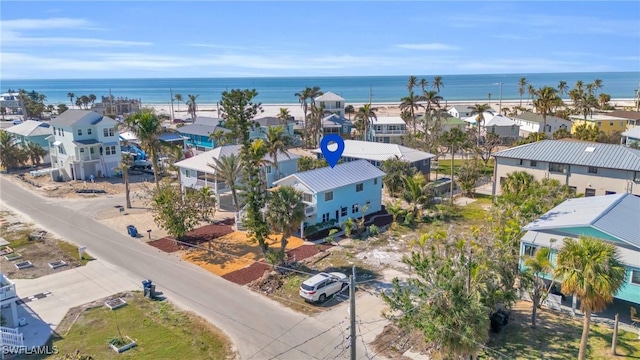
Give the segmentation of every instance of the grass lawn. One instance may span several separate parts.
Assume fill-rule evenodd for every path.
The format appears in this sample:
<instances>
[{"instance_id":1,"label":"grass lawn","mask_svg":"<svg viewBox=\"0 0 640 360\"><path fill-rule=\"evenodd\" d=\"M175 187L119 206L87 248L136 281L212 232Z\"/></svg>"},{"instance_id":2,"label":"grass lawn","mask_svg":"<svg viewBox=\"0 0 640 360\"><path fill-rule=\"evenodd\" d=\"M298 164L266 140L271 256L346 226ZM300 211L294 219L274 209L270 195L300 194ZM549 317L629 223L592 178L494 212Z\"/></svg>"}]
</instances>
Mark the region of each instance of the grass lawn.
<instances>
[{"instance_id":1,"label":"grass lawn","mask_svg":"<svg viewBox=\"0 0 640 360\"><path fill-rule=\"evenodd\" d=\"M451 159L441 159L438 163L438 174L449 175L451 174ZM492 176L494 171L494 160L490 159L486 166L482 161L482 166L480 170L481 174L487 176ZM461 159L456 156L453 166L454 168L454 173L456 173L459 167L464 163L473 159ZM435 173L434 168L431 172Z\"/></svg>"},{"instance_id":2,"label":"grass lawn","mask_svg":"<svg viewBox=\"0 0 640 360\"><path fill-rule=\"evenodd\" d=\"M487 345L494 351L483 354L482 358L502 358L497 352L508 358L517 359L575 359L578 355L582 326L581 319L574 319L567 315L544 309L538 312L538 327L534 329L530 327L531 303L527 302L518 302L514 307L508 324L500 334L494 334ZM617 350L618 356L616 357L609 354L613 331L609 326L591 323L587 359L640 359L640 341L637 333L619 330Z\"/></svg>"},{"instance_id":3,"label":"grass lawn","mask_svg":"<svg viewBox=\"0 0 640 360\"><path fill-rule=\"evenodd\" d=\"M76 245L63 241L57 241L57 245L59 249L63 251L73 258L80 261L82 265L86 265L90 261L95 259L89 255L86 251L80 259L78 248Z\"/></svg>"},{"instance_id":4,"label":"grass lawn","mask_svg":"<svg viewBox=\"0 0 640 360\"><path fill-rule=\"evenodd\" d=\"M73 353L77 348L84 354L90 355L96 359L114 359L119 358L142 359L229 359L231 354L230 343L224 334L196 315L179 311L167 302L151 301L142 297L141 292L135 292L126 299L129 304L113 311L103 305L99 307L87 310L80 314L67 333L65 329L58 329L63 338L53 339L53 345L58 347L61 354ZM108 347L109 340L119 336L118 327L123 337L128 336L137 341L137 346L120 354L116 353ZM75 317L71 312L67 316ZM66 318L63 322L70 320Z\"/></svg>"}]
</instances>

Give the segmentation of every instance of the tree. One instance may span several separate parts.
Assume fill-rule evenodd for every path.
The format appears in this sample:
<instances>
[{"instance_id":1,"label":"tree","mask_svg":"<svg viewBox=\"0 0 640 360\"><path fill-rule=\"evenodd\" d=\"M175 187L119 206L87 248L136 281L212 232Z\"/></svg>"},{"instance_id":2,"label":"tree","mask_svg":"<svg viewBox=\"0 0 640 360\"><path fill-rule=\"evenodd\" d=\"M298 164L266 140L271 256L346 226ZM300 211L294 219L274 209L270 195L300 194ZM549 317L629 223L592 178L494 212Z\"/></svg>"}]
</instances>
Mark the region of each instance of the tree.
<instances>
[{"instance_id":1,"label":"tree","mask_svg":"<svg viewBox=\"0 0 640 360\"><path fill-rule=\"evenodd\" d=\"M525 77L523 77L519 79L518 85L519 87L518 92L520 96L520 104L518 105L522 106L522 101L525 90L527 85L527 81Z\"/></svg>"},{"instance_id":2,"label":"tree","mask_svg":"<svg viewBox=\"0 0 640 360\"><path fill-rule=\"evenodd\" d=\"M238 181L243 173L244 169L241 159L233 153L227 156L222 156L218 159L213 157L214 163L207 165L214 169L216 174L217 179L224 181L230 188L232 193L232 198L236 212L240 211L240 205L237 193L238 187Z\"/></svg>"},{"instance_id":3,"label":"tree","mask_svg":"<svg viewBox=\"0 0 640 360\"><path fill-rule=\"evenodd\" d=\"M22 142L22 151L27 155L31 162L31 164L35 166L40 165L41 160L47 155L47 151L40 145L36 143L32 142Z\"/></svg>"},{"instance_id":4,"label":"tree","mask_svg":"<svg viewBox=\"0 0 640 360\"><path fill-rule=\"evenodd\" d=\"M541 114L543 118L543 127L542 133L546 134L547 130L547 116L551 111L551 109L561 105L563 100L557 95L556 89L548 86L546 86L535 91L535 95L536 99L533 101L533 105L537 112Z\"/></svg>"},{"instance_id":5,"label":"tree","mask_svg":"<svg viewBox=\"0 0 640 360\"><path fill-rule=\"evenodd\" d=\"M603 88L603 81L600 79L595 79L592 84L593 84L594 94L595 96L599 95L597 93L598 90Z\"/></svg>"},{"instance_id":6,"label":"tree","mask_svg":"<svg viewBox=\"0 0 640 360\"><path fill-rule=\"evenodd\" d=\"M246 213L244 223L247 228L250 239L258 243L264 257L268 257L268 244L266 240L271 232L262 212L266 202L264 189L262 184L260 167L252 165L262 159L262 155L258 160L256 152L252 152L252 142L250 138L250 131L254 124L253 119L257 113L261 111L261 104L252 102L258 94L255 89L249 90L234 89L222 92L221 110L227 120L227 126L232 125L232 133L238 135L240 146L241 144L240 159L244 165L242 173L243 187L245 191Z\"/></svg>"},{"instance_id":7,"label":"tree","mask_svg":"<svg viewBox=\"0 0 640 360\"><path fill-rule=\"evenodd\" d=\"M448 151L451 155L451 171L450 200L451 204L453 204L454 178L454 165L455 153L462 149L466 145L468 141L467 134L456 128L454 128L442 134L441 139L443 145L447 147Z\"/></svg>"},{"instance_id":8,"label":"tree","mask_svg":"<svg viewBox=\"0 0 640 360\"><path fill-rule=\"evenodd\" d=\"M208 190L197 190L186 187L184 195L179 188L167 182L154 189L151 204L152 211L154 215L154 222L160 227L168 232L175 239L180 241L202 221L212 216L215 210L215 198L208 197Z\"/></svg>"},{"instance_id":9,"label":"tree","mask_svg":"<svg viewBox=\"0 0 640 360\"><path fill-rule=\"evenodd\" d=\"M188 98L187 104L188 108L188 112L192 120L195 122L197 118L197 106L196 99L200 96L198 95L187 94Z\"/></svg>"},{"instance_id":10,"label":"tree","mask_svg":"<svg viewBox=\"0 0 640 360\"><path fill-rule=\"evenodd\" d=\"M409 78L407 85L408 92L411 93L412 93L414 88L418 85L418 80L416 76L412 75Z\"/></svg>"},{"instance_id":11,"label":"tree","mask_svg":"<svg viewBox=\"0 0 640 360\"><path fill-rule=\"evenodd\" d=\"M6 169L10 169L15 168L25 162L28 158L27 154L23 150L16 142L14 138L11 134L4 130L0 130L0 162L2 166Z\"/></svg>"},{"instance_id":12,"label":"tree","mask_svg":"<svg viewBox=\"0 0 640 360\"><path fill-rule=\"evenodd\" d=\"M428 81L426 79L422 78L419 83L419 85L423 93L425 92L427 87L428 87Z\"/></svg>"},{"instance_id":13,"label":"tree","mask_svg":"<svg viewBox=\"0 0 640 360\"><path fill-rule=\"evenodd\" d=\"M432 84L432 88L433 88L437 91L438 95L440 93L440 89L444 87L444 85L442 81L442 77L440 76L435 76Z\"/></svg>"},{"instance_id":14,"label":"tree","mask_svg":"<svg viewBox=\"0 0 640 360\"><path fill-rule=\"evenodd\" d=\"M288 241L292 233L304 220L306 216L305 211L305 206L302 200L302 194L291 186L281 186L270 193L267 204L268 208L266 215L266 220L272 228L281 233L280 250L278 258L284 260L285 252Z\"/></svg>"},{"instance_id":15,"label":"tree","mask_svg":"<svg viewBox=\"0 0 640 360\"><path fill-rule=\"evenodd\" d=\"M596 126L588 124L580 124L575 127L573 134L573 138L580 140L586 141L590 141L595 142L598 138L601 132Z\"/></svg>"},{"instance_id":16,"label":"tree","mask_svg":"<svg viewBox=\"0 0 640 360\"><path fill-rule=\"evenodd\" d=\"M323 159L319 159L308 156L303 156L298 159L298 172L302 172L324 167L328 166L327 160Z\"/></svg>"},{"instance_id":17,"label":"tree","mask_svg":"<svg viewBox=\"0 0 640 360\"><path fill-rule=\"evenodd\" d=\"M572 135L571 134L566 128L560 128L553 133L552 136L554 140L558 140L566 138L571 138Z\"/></svg>"},{"instance_id":18,"label":"tree","mask_svg":"<svg viewBox=\"0 0 640 360\"><path fill-rule=\"evenodd\" d=\"M180 103L183 102L183 98L182 94L178 93L177 92L174 96L174 100L177 102L178 112L180 111Z\"/></svg>"},{"instance_id":19,"label":"tree","mask_svg":"<svg viewBox=\"0 0 640 360\"><path fill-rule=\"evenodd\" d=\"M467 108L471 111L471 116L476 115L476 122L477 130L476 137L477 144L478 148L480 145L481 131L481 127L485 121L484 113L492 108L487 104L476 104Z\"/></svg>"},{"instance_id":20,"label":"tree","mask_svg":"<svg viewBox=\"0 0 640 360\"><path fill-rule=\"evenodd\" d=\"M430 125L430 120L433 114L432 113L434 109L436 110L440 108L440 102L444 99L435 91L424 91L422 96L421 96L420 100L426 103L425 107L425 129L429 129ZM414 134L415 132L415 124L414 126Z\"/></svg>"},{"instance_id":21,"label":"tree","mask_svg":"<svg viewBox=\"0 0 640 360\"><path fill-rule=\"evenodd\" d=\"M284 127L273 127L269 126L266 134L266 138L264 141L264 145L268 153L273 160L273 164L275 169L276 179L279 179L279 174L278 155L282 154L289 158L290 156L287 150L290 140L288 136L284 134Z\"/></svg>"},{"instance_id":22,"label":"tree","mask_svg":"<svg viewBox=\"0 0 640 360\"><path fill-rule=\"evenodd\" d=\"M322 125L324 117L330 114L330 112L325 111L324 107L322 104L318 107L314 102L310 106L310 113L308 117L308 123L306 127L307 135L307 143L314 147L317 146L323 129Z\"/></svg>"},{"instance_id":23,"label":"tree","mask_svg":"<svg viewBox=\"0 0 640 360\"><path fill-rule=\"evenodd\" d=\"M368 136L370 125L374 120L377 120L377 116L376 113L377 109L372 107L371 104L365 104L359 108L354 118L354 119L362 121L363 125L363 133L364 131L363 140L368 142Z\"/></svg>"},{"instance_id":24,"label":"tree","mask_svg":"<svg viewBox=\"0 0 640 360\"><path fill-rule=\"evenodd\" d=\"M123 124L138 138L142 146L150 155L153 169L156 188L159 188L159 181L158 154L161 143L159 137L163 130L162 121L156 116L155 111L151 108L144 108L125 119Z\"/></svg>"},{"instance_id":25,"label":"tree","mask_svg":"<svg viewBox=\"0 0 640 360\"><path fill-rule=\"evenodd\" d=\"M215 142L216 147L221 146L223 146L233 142L233 134L219 128L209 135L209 138Z\"/></svg>"},{"instance_id":26,"label":"tree","mask_svg":"<svg viewBox=\"0 0 640 360\"><path fill-rule=\"evenodd\" d=\"M608 103L611 99L611 96L608 94L604 93L600 93L598 97L598 101L600 109L606 110Z\"/></svg>"},{"instance_id":27,"label":"tree","mask_svg":"<svg viewBox=\"0 0 640 360\"><path fill-rule=\"evenodd\" d=\"M279 111L279 115L278 113L277 118L281 120L282 124L285 125L287 124L287 121L291 119L291 116L288 108L280 108Z\"/></svg>"},{"instance_id":28,"label":"tree","mask_svg":"<svg viewBox=\"0 0 640 360\"><path fill-rule=\"evenodd\" d=\"M564 95L568 93L569 89L568 85L567 85L566 81L560 81L558 86L557 89L560 94L560 95Z\"/></svg>"},{"instance_id":29,"label":"tree","mask_svg":"<svg viewBox=\"0 0 640 360\"><path fill-rule=\"evenodd\" d=\"M130 209L132 208L130 195L130 190L129 175L128 171L133 164L133 156L129 153L123 153L120 163L119 162L119 167L122 172L123 181L125 186L125 190L126 208ZM126 145L126 140L123 145L127 146Z\"/></svg>"},{"instance_id":30,"label":"tree","mask_svg":"<svg viewBox=\"0 0 640 360\"><path fill-rule=\"evenodd\" d=\"M300 104L303 109L304 118L305 134L305 138L307 145L309 141L308 136L309 136L309 132L307 127L309 126L307 117L309 106L308 100L310 100L313 105L315 102L315 98L322 95L324 93L320 89L320 87L307 87L301 91L294 94L297 97Z\"/></svg>"},{"instance_id":31,"label":"tree","mask_svg":"<svg viewBox=\"0 0 640 360\"><path fill-rule=\"evenodd\" d=\"M531 319L531 327L536 329L537 310L542 304L547 297L551 290L555 282L554 278L550 281L550 285L546 287L544 275L553 275L554 270L550 258L551 254L549 248L539 248L533 256L527 256L524 260L525 269L522 274L522 279L529 291L529 295L533 303Z\"/></svg>"},{"instance_id":32,"label":"tree","mask_svg":"<svg viewBox=\"0 0 640 360\"><path fill-rule=\"evenodd\" d=\"M463 194L472 197L474 196L476 183L480 176L480 163L479 159L475 158L464 162L457 170L457 180L459 183Z\"/></svg>"},{"instance_id":33,"label":"tree","mask_svg":"<svg viewBox=\"0 0 640 360\"><path fill-rule=\"evenodd\" d=\"M355 113L355 107L354 109L353 105L347 105L345 108L345 114L349 115L348 116L348 120L351 121L351 115Z\"/></svg>"},{"instance_id":34,"label":"tree","mask_svg":"<svg viewBox=\"0 0 640 360\"><path fill-rule=\"evenodd\" d=\"M407 111L409 115L408 117L413 125L414 133L416 133L416 117L415 112L420 108L424 108L424 106L418 102L421 101L421 97L417 96L411 91L408 96L401 98L400 109L402 111Z\"/></svg>"},{"instance_id":35,"label":"tree","mask_svg":"<svg viewBox=\"0 0 640 360\"><path fill-rule=\"evenodd\" d=\"M95 101L97 98L95 94L89 94L88 98L89 98L92 105L94 105Z\"/></svg>"},{"instance_id":36,"label":"tree","mask_svg":"<svg viewBox=\"0 0 640 360\"><path fill-rule=\"evenodd\" d=\"M486 166L490 159L493 152L500 144L500 140L499 136L494 133L487 133L485 137L484 142L478 147L476 147L476 152L480 157L483 161Z\"/></svg>"},{"instance_id":37,"label":"tree","mask_svg":"<svg viewBox=\"0 0 640 360\"><path fill-rule=\"evenodd\" d=\"M403 178L404 186L402 197L412 208L412 212L414 216L418 215L419 206L428 204L432 194L431 188L426 183L424 176L418 173L411 176L406 176Z\"/></svg>"},{"instance_id":38,"label":"tree","mask_svg":"<svg viewBox=\"0 0 640 360\"><path fill-rule=\"evenodd\" d=\"M408 162L401 160L397 155L392 158L386 160L381 163L381 170L386 174L383 178L384 185L391 196L397 196L402 191L404 184L404 178L413 176L415 172L415 168Z\"/></svg>"},{"instance_id":39,"label":"tree","mask_svg":"<svg viewBox=\"0 0 640 360\"><path fill-rule=\"evenodd\" d=\"M74 93L73 92L69 92L68 94L67 92L67 96L70 100L71 104L72 107L74 104L73 99L76 97Z\"/></svg>"},{"instance_id":40,"label":"tree","mask_svg":"<svg viewBox=\"0 0 640 360\"><path fill-rule=\"evenodd\" d=\"M578 359L582 360L586 359L586 350L592 313L606 309L607 304L612 302L614 295L623 287L625 276L625 268L619 259L619 253L615 246L602 240L590 237L580 237L579 240L568 238L564 240L563 246L557 254L557 267L555 273L562 284L562 293L575 295L580 301L580 310L584 313L583 328Z\"/></svg>"}]
</instances>

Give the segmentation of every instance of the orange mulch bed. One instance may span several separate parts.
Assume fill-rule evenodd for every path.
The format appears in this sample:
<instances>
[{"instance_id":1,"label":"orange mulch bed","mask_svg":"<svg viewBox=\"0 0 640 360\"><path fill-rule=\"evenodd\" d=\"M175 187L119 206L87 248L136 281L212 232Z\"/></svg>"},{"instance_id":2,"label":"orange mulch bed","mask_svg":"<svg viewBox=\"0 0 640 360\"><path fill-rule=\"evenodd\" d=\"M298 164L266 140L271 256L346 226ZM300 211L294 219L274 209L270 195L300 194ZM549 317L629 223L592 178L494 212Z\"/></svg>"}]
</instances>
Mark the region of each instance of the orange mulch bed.
<instances>
[{"instance_id":1,"label":"orange mulch bed","mask_svg":"<svg viewBox=\"0 0 640 360\"><path fill-rule=\"evenodd\" d=\"M212 240L229 234L234 231L232 226L234 223L234 219L226 219L216 224L206 225L189 232L182 242L189 244L187 244L177 244L172 237L166 237L161 239L148 242L148 244L168 253L175 252L189 247L190 244L199 245L206 243Z\"/></svg>"},{"instance_id":2,"label":"orange mulch bed","mask_svg":"<svg viewBox=\"0 0 640 360\"><path fill-rule=\"evenodd\" d=\"M238 270L226 274L222 276L225 279L240 285L245 285L261 277L264 273L272 268L270 265L262 262L254 262L253 264ZM293 249L286 251L290 261L294 260L299 261L315 255L322 251L325 251L332 247L329 245L303 245Z\"/></svg>"}]
</instances>

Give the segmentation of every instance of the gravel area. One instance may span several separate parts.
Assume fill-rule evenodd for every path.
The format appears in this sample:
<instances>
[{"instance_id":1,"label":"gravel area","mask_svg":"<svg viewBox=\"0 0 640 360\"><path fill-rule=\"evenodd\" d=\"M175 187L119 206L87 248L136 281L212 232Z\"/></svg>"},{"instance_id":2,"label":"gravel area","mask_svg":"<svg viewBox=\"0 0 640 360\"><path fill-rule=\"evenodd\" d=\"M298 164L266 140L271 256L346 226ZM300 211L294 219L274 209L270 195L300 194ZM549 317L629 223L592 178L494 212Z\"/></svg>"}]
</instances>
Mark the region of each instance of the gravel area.
<instances>
[{"instance_id":1,"label":"gravel area","mask_svg":"<svg viewBox=\"0 0 640 360\"><path fill-rule=\"evenodd\" d=\"M215 224L211 224L203 226L191 232L189 232L183 241L195 245L203 244L211 240L231 233L234 231L232 227L234 220L232 219L227 219ZM148 242L148 244L169 253L184 249L189 246L178 244L170 237L164 237L164 238Z\"/></svg>"}]
</instances>

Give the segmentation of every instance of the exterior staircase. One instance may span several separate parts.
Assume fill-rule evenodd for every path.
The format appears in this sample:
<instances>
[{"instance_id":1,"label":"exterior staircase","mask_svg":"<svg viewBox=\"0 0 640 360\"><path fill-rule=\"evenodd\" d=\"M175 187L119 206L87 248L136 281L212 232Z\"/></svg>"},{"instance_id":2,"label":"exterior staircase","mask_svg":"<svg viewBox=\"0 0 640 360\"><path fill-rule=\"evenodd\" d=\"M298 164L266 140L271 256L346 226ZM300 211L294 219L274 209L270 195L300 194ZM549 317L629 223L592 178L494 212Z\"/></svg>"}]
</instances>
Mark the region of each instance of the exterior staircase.
<instances>
[{"instance_id":1,"label":"exterior staircase","mask_svg":"<svg viewBox=\"0 0 640 360\"><path fill-rule=\"evenodd\" d=\"M247 229L246 228L243 223L246 216L247 211L248 207L248 204L241 208L240 211L235 213L235 227L237 231L244 231Z\"/></svg>"}]
</instances>

